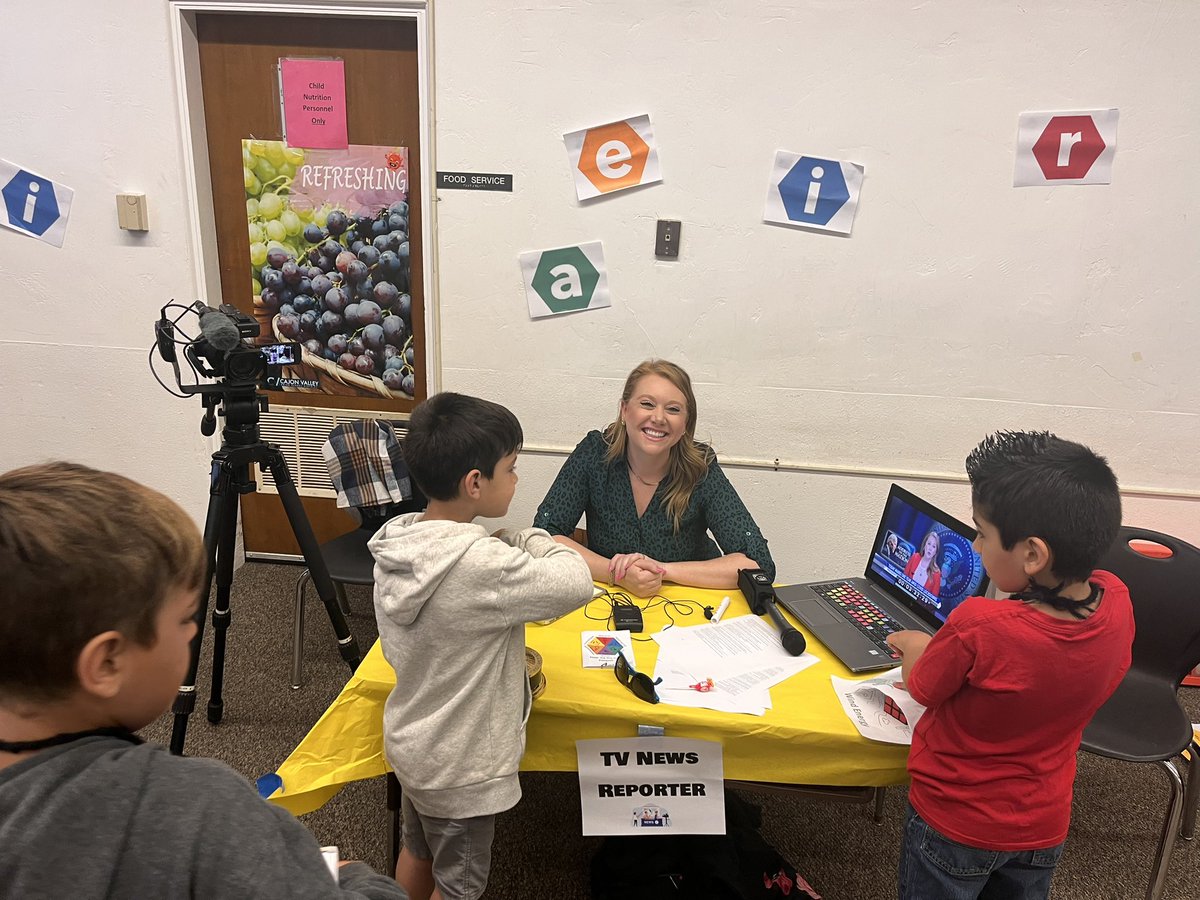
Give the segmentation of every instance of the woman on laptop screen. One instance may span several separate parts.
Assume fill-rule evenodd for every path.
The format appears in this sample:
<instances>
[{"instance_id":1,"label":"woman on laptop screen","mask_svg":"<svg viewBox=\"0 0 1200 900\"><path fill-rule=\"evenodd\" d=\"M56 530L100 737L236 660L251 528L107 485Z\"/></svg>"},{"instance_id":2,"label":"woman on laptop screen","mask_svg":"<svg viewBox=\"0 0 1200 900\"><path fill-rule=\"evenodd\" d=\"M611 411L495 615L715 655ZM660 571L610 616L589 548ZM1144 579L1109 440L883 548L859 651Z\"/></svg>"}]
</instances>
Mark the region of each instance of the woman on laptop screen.
<instances>
[{"instance_id":1,"label":"woman on laptop screen","mask_svg":"<svg viewBox=\"0 0 1200 900\"><path fill-rule=\"evenodd\" d=\"M941 570L938 564L938 559L940 551L940 538L936 531L930 530L926 535L920 547L922 552L913 552L910 556L905 571L905 575L937 597L941 583Z\"/></svg>"},{"instance_id":2,"label":"woman on laptop screen","mask_svg":"<svg viewBox=\"0 0 1200 900\"><path fill-rule=\"evenodd\" d=\"M629 373L618 407L618 416L603 432L591 431L568 458L538 510L534 524L580 552L588 564L594 580L616 584L638 596L653 596L665 582L712 588L735 588L738 569L761 568L773 580L775 571L765 538L719 466L713 448L695 440L696 402L688 374L676 364L661 360L648 360ZM573 539L574 529L586 512L586 545Z\"/></svg>"}]
</instances>

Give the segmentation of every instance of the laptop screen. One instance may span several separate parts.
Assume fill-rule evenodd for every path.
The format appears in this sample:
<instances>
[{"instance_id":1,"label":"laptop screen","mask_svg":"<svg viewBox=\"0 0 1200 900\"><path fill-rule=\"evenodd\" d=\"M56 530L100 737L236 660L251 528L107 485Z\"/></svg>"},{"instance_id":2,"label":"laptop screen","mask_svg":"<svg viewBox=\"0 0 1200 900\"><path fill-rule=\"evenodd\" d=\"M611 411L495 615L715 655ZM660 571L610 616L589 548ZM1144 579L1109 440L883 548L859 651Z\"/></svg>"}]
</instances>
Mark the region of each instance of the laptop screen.
<instances>
[{"instance_id":1,"label":"laptop screen","mask_svg":"<svg viewBox=\"0 0 1200 900\"><path fill-rule=\"evenodd\" d=\"M980 595L986 590L988 581L981 559L972 546L976 534L975 530L893 483L864 576L935 627L939 627L955 607L968 597Z\"/></svg>"}]
</instances>

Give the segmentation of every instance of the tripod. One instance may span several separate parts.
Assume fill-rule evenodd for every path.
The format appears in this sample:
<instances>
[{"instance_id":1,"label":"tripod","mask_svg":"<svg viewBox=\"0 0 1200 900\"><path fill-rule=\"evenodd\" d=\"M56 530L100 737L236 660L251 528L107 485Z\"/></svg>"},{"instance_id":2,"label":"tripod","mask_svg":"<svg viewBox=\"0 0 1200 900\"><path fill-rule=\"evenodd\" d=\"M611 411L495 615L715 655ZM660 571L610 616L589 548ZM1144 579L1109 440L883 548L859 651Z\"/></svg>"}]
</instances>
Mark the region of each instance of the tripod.
<instances>
[{"instance_id":1,"label":"tripod","mask_svg":"<svg viewBox=\"0 0 1200 900\"><path fill-rule=\"evenodd\" d=\"M215 428L214 408L222 400L225 423L222 433L222 448L212 455L210 497L204 533L207 562L203 599L196 615L197 632L191 643L189 669L172 708L174 719L170 748L172 754L182 755L189 715L194 711L199 657L214 575L217 587L212 615L213 635L213 664L211 694L207 709L208 720L215 724L222 720L224 702L222 697L226 640L231 617L229 600L233 576L239 496L256 491L249 464L255 463L271 471L286 514L317 591L327 611L336 636L340 654L353 671L362 659L359 648L347 625L336 596L335 589L283 455L278 446L259 439L258 414L267 399L257 394L255 384L243 385L224 385L220 394L206 393L203 397L206 411L201 431L210 435Z\"/></svg>"}]
</instances>

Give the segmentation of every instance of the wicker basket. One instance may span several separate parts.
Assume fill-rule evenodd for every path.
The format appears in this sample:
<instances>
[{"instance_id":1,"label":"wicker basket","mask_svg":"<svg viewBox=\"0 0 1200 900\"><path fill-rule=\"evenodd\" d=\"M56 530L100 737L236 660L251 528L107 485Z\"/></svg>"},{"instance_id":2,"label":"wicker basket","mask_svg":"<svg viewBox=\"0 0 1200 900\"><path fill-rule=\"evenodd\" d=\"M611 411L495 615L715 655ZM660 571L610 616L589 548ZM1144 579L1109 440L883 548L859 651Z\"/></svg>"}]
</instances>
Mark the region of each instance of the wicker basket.
<instances>
[{"instance_id":1,"label":"wicker basket","mask_svg":"<svg viewBox=\"0 0 1200 900\"><path fill-rule=\"evenodd\" d=\"M393 391L386 386L380 378L374 375L369 376L343 369L335 363L308 351L301 342L302 359L304 364L329 377L321 379L322 387L320 393L344 396L376 395L386 399L412 399L402 391ZM271 317L271 331L279 341L292 341L278 333L278 313ZM261 308L256 297L256 311Z\"/></svg>"}]
</instances>

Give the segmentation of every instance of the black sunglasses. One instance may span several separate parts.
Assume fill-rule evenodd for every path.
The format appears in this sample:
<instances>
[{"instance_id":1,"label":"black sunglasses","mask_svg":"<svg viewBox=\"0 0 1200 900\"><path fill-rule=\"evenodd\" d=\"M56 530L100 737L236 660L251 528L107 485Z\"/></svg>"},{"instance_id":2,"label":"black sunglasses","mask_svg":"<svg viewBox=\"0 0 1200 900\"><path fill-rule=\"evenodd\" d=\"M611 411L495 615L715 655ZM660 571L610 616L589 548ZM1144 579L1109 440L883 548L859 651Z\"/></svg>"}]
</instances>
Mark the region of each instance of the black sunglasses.
<instances>
[{"instance_id":1,"label":"black sunglasses","mask_svg":"<svg viewBox=\"0 0 1200 900\"><path fill-rule=\"evenodd\" d=\"M625 657L623 653L619 653L616 658L614 669L614 674L619 682L630 689L639 699L649 703L660 703L655 687L662 679L652 681L649 676L634 670Z\"/></svg>"}]
</instances>

